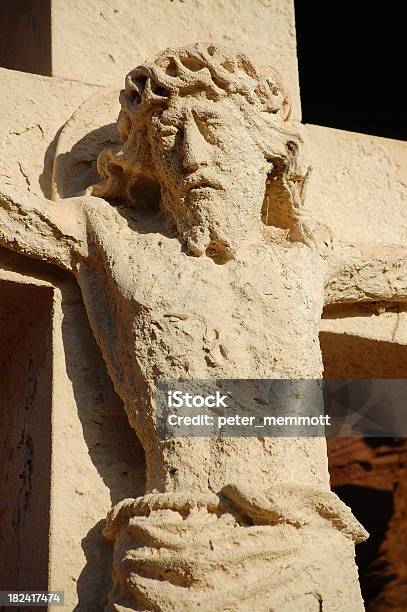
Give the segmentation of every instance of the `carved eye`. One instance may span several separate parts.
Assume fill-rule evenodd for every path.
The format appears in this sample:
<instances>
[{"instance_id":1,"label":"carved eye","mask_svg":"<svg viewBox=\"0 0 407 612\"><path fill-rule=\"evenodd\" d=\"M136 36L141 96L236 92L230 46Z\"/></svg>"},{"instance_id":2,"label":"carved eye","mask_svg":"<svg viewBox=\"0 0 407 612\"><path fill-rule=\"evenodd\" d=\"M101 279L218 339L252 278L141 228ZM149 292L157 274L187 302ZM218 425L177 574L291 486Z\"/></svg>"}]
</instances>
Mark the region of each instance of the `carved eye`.
<instances>
[{"instance_id":1,"label":"carved eye","mask_svg":"<svg viewBox=\"0 0 407 612\"><path fill-rule=\"evenodd\" d=\"M195 112L194 114L196 125L199 131L205 140L210 144L217 144L218 140L219 128L222 124L219 118L215 117L202 116Z\"/></svg>"}]
</instances>

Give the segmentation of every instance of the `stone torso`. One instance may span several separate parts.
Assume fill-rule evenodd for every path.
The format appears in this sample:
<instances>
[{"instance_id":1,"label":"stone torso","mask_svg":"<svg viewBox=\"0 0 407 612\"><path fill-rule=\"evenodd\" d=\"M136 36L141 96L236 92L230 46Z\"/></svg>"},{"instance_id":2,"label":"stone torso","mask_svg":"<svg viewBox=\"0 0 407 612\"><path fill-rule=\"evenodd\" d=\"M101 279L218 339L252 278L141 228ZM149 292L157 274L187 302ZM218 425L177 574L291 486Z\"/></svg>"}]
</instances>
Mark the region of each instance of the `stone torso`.
<instances>
[{"instance_id":1,"label":"stone torso","mask_svg":"<svg viewBox=\"0 0 407 612\"><path fill-rule=\"evenodd\" d=\"M189 487L217 490L234 475L234 480L246 480L248 473L246 457L251 454L255 471L263 464L264 485L275 479L288 463L281 460L281 453L287 458L304 454L304 481L312 482L319 471L313 463L321 452L305 452L309 441L300 438L289 450L281 438L262 442L257 439L224 440L221 445L228 449L220 461L223 451L214 450L215 440L184 439L175 445L159 442L155 428L154 382L160 378L188 379L245 378L320 378L322 369L318 339L318 323L322 307L324 261L303 244L276 246L264 236L263 242L246 246L240 258L219 266L208 258L186 255L177 239L169 235L159 217L149 218L138 216L128 208L116 209L101 200L91 198L86 203L90 256L81 266L78 279L87 304L89 317L116 388L125 404L129 419L142 441L146 451L148 473L155 476L148 487L168 490ZM202 461L186 462L185 446L189 448L189 456L201 456ZM315 451L324 440L315 441ZM309 463L315 467L310 474ZM217 456L216 465L211 460Z\"/></svg>"},{"instance_id":2,"label":"stone torso","mask_svg":"<svg viewBox=\"0 0 407 612\"><path fill-rule=\"evenodd\" d=\"M127 332L134 342L134 360L147 378L167 377L208 378L220 377L247 378L318 378L321 374L321 362L317 334L322 305L325 264L321 258L304 245L297 243L280 246L267 239L266 230L262 242L246 246L238 258L220 266L208 258L198 258L186 254L178 240L168 234L159 218L147 219L126 208L116 209L98 200L96 206L88 212L91 244L97 262L106 261L107 266L95 266L92 258L86 268L104 277L103 285L112 287L106 292L107 310L116 310L126 317ZM99 336L111 335L113 329L99 321ZM120 336L117 329L115 350L117 360L125 347L119 348ZM134 381L134 372L129 372L130 380Z\"/></svg>"}]
</instances>

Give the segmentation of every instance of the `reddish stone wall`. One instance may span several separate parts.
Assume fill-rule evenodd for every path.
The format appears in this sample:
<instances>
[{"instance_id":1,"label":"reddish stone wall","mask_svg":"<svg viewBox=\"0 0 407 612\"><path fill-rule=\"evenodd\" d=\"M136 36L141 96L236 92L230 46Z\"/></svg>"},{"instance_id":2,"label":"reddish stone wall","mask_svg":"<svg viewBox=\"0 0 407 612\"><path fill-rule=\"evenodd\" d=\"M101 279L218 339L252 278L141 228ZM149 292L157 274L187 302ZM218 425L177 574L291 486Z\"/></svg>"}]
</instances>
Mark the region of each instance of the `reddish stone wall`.
<instances>
[{"instance_id":1,"label":"reddish stone wall","mask_svg":"<svg viewBox=\"0 0 407 612\"><path fill-rule=\"evenodd\" d=\"M50 493L51 429L51 366L52 358L51 335L51 319L52 291L46 288L0 281L0 489L0 590L47 590Z\"/></svg>"},{"instance_id":2,"label":"reddish stone wall","mask_svg":"<svg viewBox=\"0 0 407 612\"><path fill-rule=\"evenodd\" d=\"M328 440L329 465L332 487L345 503L349 505L357 518L370 533L369 539L355 548L360 577L362 592L368 612L405 612L407 597L407 438L339 438ZM407 347L400 345L337 334L320 334L326 377L337 378L400 378L407 376Z\"/></svg>"}]
</instances>

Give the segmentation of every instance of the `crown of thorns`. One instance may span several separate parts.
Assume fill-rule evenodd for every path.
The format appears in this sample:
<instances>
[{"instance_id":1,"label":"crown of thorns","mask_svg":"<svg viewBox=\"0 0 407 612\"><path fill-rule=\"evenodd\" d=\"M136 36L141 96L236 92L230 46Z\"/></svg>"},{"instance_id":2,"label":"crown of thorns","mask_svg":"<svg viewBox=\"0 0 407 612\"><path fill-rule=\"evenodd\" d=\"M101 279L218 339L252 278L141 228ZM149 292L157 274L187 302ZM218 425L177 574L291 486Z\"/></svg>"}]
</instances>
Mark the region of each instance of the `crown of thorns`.
<instances>
[{"instance_id":1,"label":"crown of thorns","mask_svg":"<svg viewBox=\"0 0 407 612\"><path fill-rule=\"evenodd\" d=\"M227 96L238 96L259 110L285 119L289 112L289 100L279 81L277 74L271 71L266 77L260 75L248 58L243 54L211 44L198 43L194 46L167 50L161 53L152 61L139 65L126 76L125 89L121 91L120 99L123 110L133 117L140 115L155 106L168 106L172 99L200 92L209 99L216 101Z\"/></svg>"}]
</instances>

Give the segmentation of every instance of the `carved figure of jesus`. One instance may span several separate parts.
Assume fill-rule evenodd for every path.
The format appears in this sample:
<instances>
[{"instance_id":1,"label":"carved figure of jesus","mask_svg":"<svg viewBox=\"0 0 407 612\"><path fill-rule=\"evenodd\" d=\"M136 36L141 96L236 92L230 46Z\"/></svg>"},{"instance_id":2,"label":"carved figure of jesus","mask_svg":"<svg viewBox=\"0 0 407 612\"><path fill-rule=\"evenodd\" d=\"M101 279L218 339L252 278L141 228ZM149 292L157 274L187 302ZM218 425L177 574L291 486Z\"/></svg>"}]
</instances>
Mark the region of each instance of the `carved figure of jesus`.
<instances>
[{"instance_id":1,"label":"carved figure of jesus","mask_svg":"<svg viewBox=\"0 0 407 612\"><path fill-rule=\"evenodd\" d=\"M289 102L276 73L262 77L245 56L210 44L168 50L127 74L118 125L122 145L102 151L97 162L101 180L88 194L55 203L11 190L0 197L1 245L70 269L77 278L92 328L117 391L124 402L129 420L146 450L147 490L143 499L125 500L111 511L104 533L115 543L114 586L108 607L112 610L338 610L363 610L354 558L354 543L367 537L363 529L330 489L324 438L182 438L160 440L156 430L154 385L157 379L268 378L322 378L322 364L318 335L331 249L329 233L306 217L303 205L308 168L301 163L301 137L288 125Z\"/></svg>"}]
</instances>

